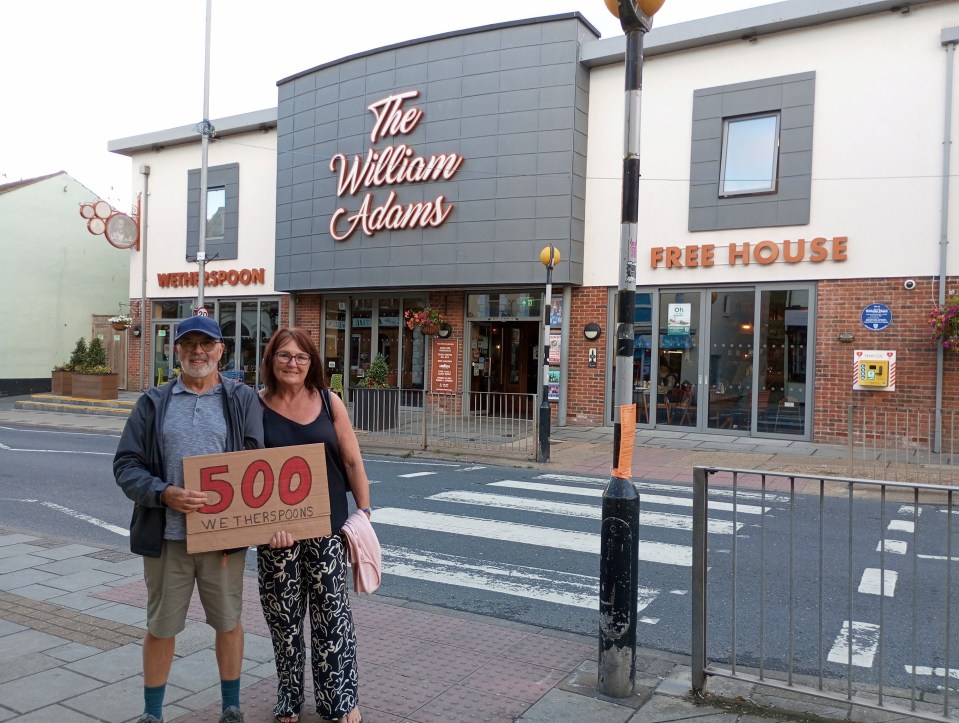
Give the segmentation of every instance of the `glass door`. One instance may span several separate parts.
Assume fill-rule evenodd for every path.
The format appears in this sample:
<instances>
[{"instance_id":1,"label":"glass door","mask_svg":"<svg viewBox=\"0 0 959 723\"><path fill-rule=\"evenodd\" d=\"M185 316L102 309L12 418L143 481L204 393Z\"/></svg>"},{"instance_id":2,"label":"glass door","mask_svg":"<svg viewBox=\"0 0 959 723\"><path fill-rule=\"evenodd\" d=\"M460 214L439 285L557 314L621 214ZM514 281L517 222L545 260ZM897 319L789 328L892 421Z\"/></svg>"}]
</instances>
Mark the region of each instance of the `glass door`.
<instances>
[{"instance_id":1,"label":"glass door","mask_svg":"<svg viewBox=\"0 0 959 723\"><path fill-rule=\"evenodd\" d=\"M651 364L649 375L655 379L643 379L644 393L637 410L640 419L652 423L696 428L700 417L697 407L699 403L702 378L700 371L703 334L702 291L679 290L660 293L659 316L658 356L656 362Z\"/></svg>"},{"instance_id":2,"label":"glass door","mask_svg":"<svg viewBox=\"0 0 959 723\"><path fill-rule=\"evenodd\" d=\"M710 292L708 359L704 359L706 365L709 395L704 395L706 428L712 430L727 429L741 431L751 431L753 418L753 349L755 309L755 289L740 290L718 289Z\"/></svg>"}]
</instances>

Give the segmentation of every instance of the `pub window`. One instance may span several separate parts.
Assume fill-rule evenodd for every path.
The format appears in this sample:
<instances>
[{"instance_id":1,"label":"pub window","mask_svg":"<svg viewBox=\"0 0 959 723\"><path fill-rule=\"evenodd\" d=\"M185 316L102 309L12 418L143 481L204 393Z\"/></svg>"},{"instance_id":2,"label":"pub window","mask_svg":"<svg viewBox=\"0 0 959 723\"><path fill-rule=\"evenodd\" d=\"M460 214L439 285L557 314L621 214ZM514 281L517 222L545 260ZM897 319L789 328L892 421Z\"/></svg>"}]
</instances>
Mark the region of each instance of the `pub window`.
<instances>
[{"instance_id":1,"label":"pub window","mask_svg":"<svg viewBox=\"0 0 959 723\"><path fill-rule=\"evenodd\" d=\"M726 119L723 124L723 141L720 192L721 197L749 194L776 192L779 149L779 113L763 115Z\"/></svg>"},{"instance_id":2,"label":"pub window","mask_svg":"<svg viewBox=\"0 0 959 723\"><path fill-rule=\"evenodd\" d=\"M226 190L223 186L218 188L211 188L207 190L206 223L206 239L222 239L224 235L226 210Z\"/></svg>"}]
</instances>

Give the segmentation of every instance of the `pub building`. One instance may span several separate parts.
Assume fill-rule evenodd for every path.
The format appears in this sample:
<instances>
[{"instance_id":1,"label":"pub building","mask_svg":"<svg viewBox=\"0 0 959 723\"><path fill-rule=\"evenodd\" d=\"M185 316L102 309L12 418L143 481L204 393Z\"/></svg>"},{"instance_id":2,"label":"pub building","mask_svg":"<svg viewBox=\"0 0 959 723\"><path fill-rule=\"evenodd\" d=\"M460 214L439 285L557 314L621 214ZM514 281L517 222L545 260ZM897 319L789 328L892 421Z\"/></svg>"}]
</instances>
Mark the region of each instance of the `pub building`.
<instances>
[{"instance_id":1,"label":"pub building","mask_svg":"<svg viewBox=\"0 0 959 723\"><path fill-rule=\"evenodd\" d=\"M321 348L329 379L349 400L378 352L386 357L392 385L418 391L431 384L423 334L405 324L404 312L429 306L444 315L443 377L431 382L462 396L464 412L478 393L536 395L541 384L546 271L539 252L552 242L562 258L552 271L549 348L554 425L604 425L613 420L616 294L619 278L625 38L603 38L581 13L570 13L462 30L374 49L305 70L278 82L278 107L213 121L207 222L207 303L227 335L231 372L255 385L263 346L277 327L294 323L311 331ZM959 16L959 0L884 2L794 0L651 30L645 39L633 393L639 427L829 442L843 441L848 404L930 410L937 389L946 408L956 407L954 352L937 365L938 343L926 324L942 283L956 292L955 223L948 213L958 194L943 169L959 160L942 133L957 94L947 83ZM145 246L131 258L131 306L146 300L150 327L130 341L131 380L138 376L138 343L146 344L147 381L156 385L174 372L168 342L195 303L199 136L186 126L110 142L109 149L133 158L134 190L149 194Z\"/></svg>"}]
</instances>

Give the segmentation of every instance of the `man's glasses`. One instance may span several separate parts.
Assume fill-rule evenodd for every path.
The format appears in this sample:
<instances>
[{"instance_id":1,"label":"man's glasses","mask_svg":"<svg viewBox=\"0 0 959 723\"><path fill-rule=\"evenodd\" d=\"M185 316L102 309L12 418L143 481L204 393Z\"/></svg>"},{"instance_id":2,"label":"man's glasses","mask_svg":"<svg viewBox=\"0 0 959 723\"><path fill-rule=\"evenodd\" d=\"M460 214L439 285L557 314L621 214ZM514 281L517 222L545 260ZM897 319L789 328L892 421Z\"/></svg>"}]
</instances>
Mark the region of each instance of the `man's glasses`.
<instances>
[{"instance_id":1,"label":"man's glasses","mask_svg":"<svg viewBox=\"0 0 959 723\"><path fill-rule=\"evenodd\" d=\"M188 340L184 339L176 343L187 352L199 347L205 352L211 352L219 342L211 339L206 339L198 341L194 340Z\"/></svg>"},{"instance_id":2,"label":"man's glasses","mask_svg":"<svg viewBox=\"0 0 959 723\"><path fill-rule=\"evenodd\" d=\"M282 364L287 364L294 359L297 365L307 365L311 360L310 355L303 353L294 355L285 351L275 353L275 358Z\"/></svg>"}]
</instances>

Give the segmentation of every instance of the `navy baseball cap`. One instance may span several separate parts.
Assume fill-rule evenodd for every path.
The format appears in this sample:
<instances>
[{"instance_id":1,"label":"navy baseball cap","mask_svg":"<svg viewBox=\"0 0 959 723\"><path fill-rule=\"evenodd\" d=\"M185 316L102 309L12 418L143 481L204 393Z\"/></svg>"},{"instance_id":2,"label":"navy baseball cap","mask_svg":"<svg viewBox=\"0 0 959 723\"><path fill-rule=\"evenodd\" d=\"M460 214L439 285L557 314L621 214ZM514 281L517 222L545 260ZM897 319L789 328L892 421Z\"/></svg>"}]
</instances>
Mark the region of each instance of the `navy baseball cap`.
<instances>
[{"instance_id":1,"label":"navy baseball cap","mask_svg":"<svg viewBox=\"0 0 959 723\"><path fill-rule=\"evenodd\" d=\"M198 332L218 341L222 341L222 333L220 327L212 318L205 316L193 316L178 325L177 332L174 343L178 343L184 335L194 332Z\"/></svg>"}]
</instances>

